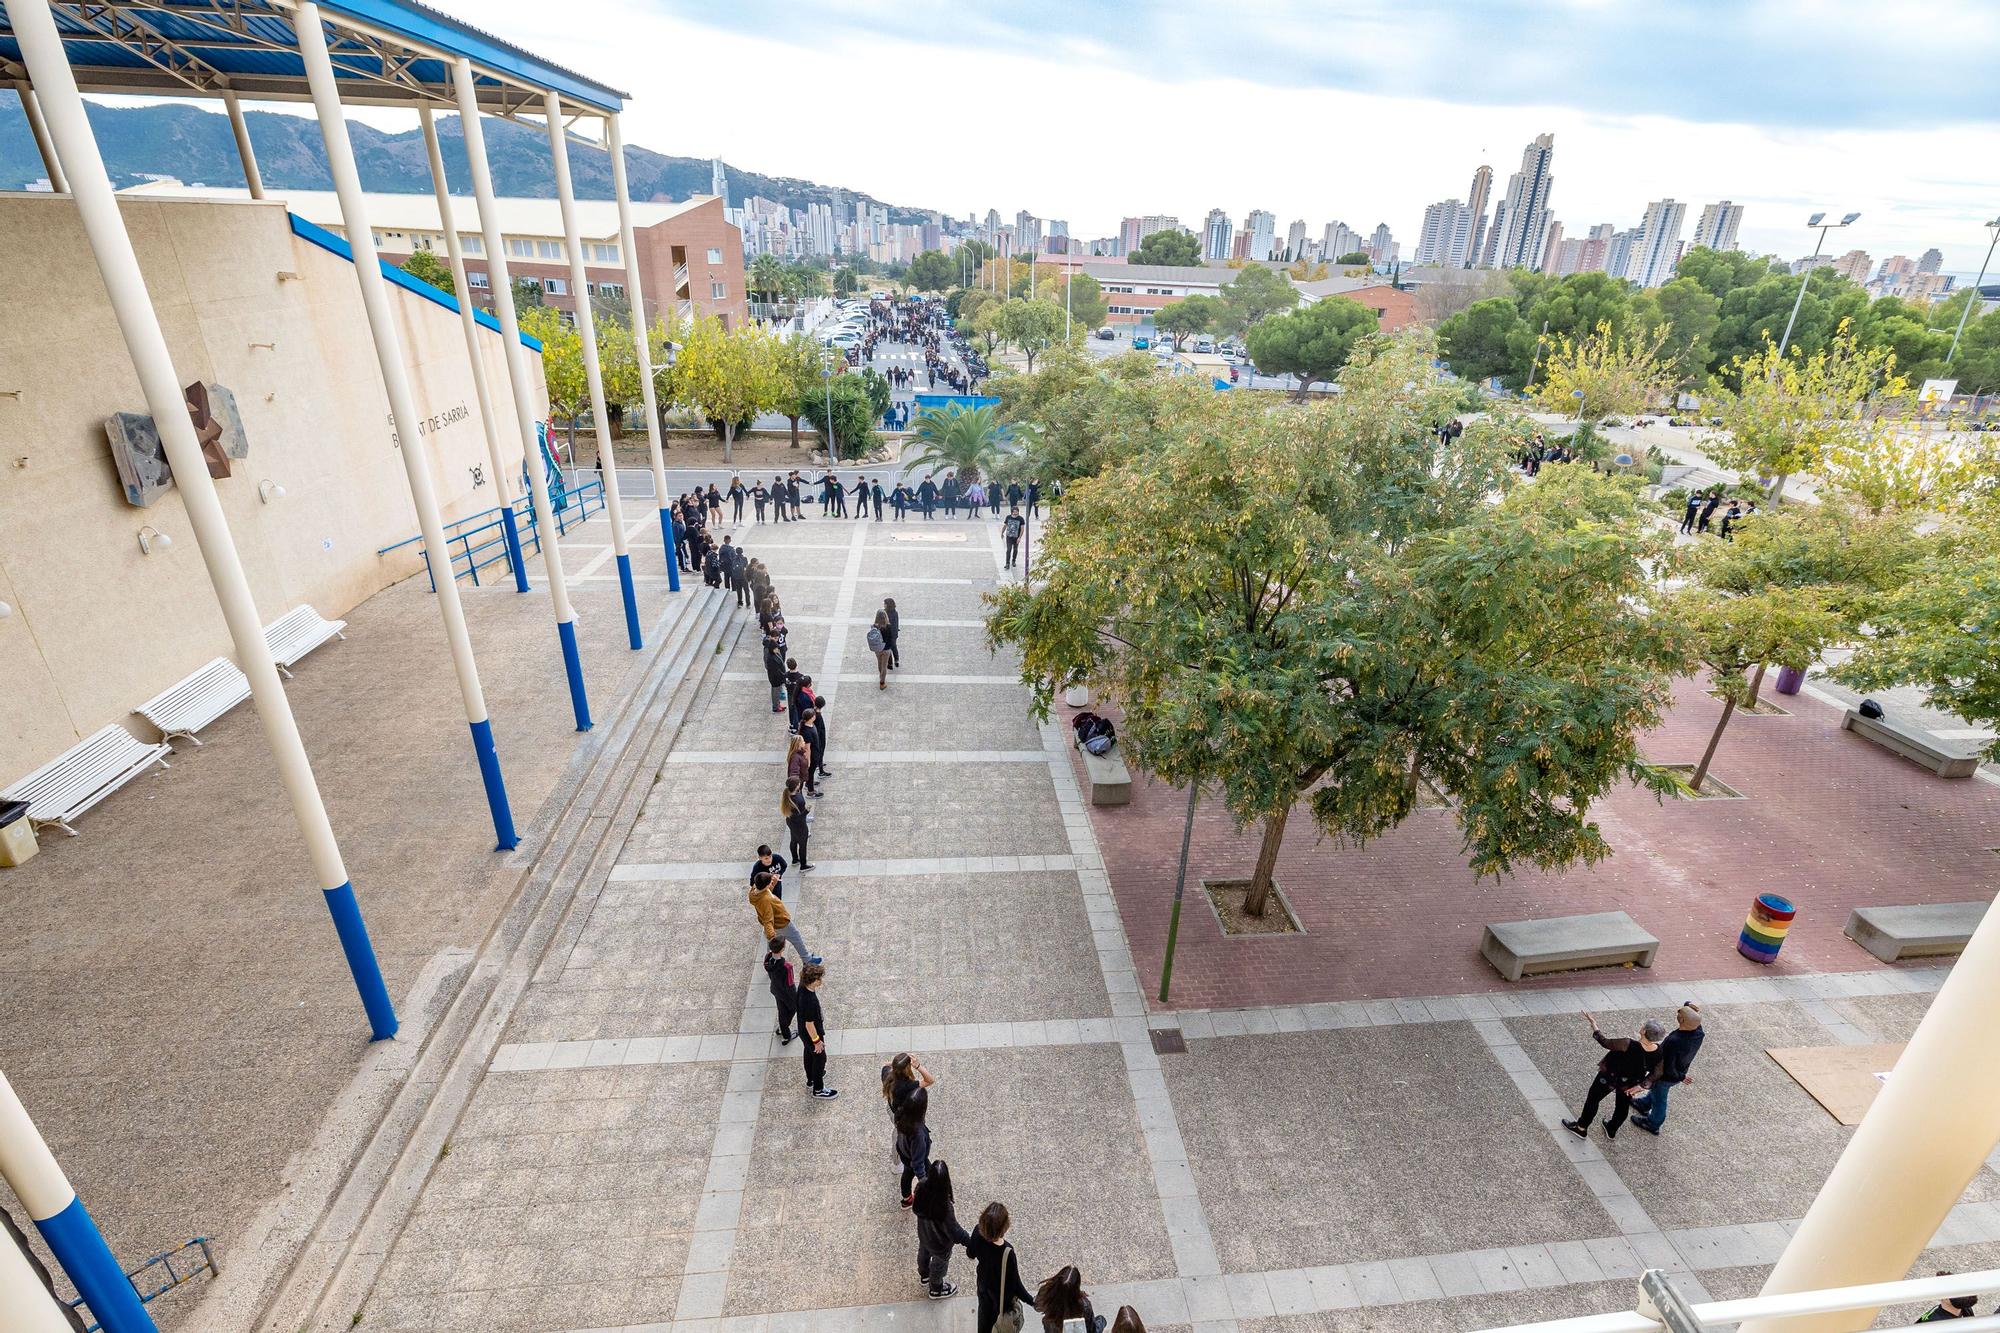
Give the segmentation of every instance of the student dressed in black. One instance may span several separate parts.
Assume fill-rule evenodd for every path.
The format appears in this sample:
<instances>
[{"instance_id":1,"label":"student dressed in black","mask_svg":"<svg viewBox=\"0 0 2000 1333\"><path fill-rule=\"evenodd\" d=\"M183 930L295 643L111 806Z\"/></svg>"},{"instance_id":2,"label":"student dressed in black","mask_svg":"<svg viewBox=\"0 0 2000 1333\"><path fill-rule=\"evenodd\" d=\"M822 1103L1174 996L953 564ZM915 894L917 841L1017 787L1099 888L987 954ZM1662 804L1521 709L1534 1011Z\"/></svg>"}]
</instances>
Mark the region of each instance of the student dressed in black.
<instances>
[{"instance_id":1,"label":"student dressed in black","mask_svg":"<svg viewBox=\"0 0 2000 1333\"><path fill-rule=\"evenodd\" d=\"M1659 1068L1658 1046L1665 1033L1664 1024L1650 1020L1643 1025L1638 1039L1604 1037L1590 1013L1583 1016L1591 1024L1593 1038L1605 1051L1588 1091L1582 1111L1577 1120L1563 1122L1565 1128L1580 1138L1587 1138L1589 1127L1606 1095L1614 1096L1614 1110L1603 1126L1607 1136L1614 1138L1632 1110L1632 1092L1652 1081Z\"/></svg>"},{"instance_id":2,"label":"student dressed in black","mask_svg":"<svg viewBox=\"0 0 2000 1333\"><path fill-rule=\"evenodd\" d=\"M956 1219L953 1208L953 1194L948 1165L937 1160L916 1188L913 1205L918 1235L918 1271L930 1299L939 1300L955 1296L957 1288L947 1280L951 1251L969 1242L969 1234Z\"/></svg>"},{"instance_id":3,"label":"student dressed in black","mask_svg":"<svg viewBox=\"0 0 2000 1333\"><path fill-rule=\"evenodd\" d=\"M804 969L798 994L796 1018L799 1036L803 1039L803 1062L806 1082L813 1096L829 1099L838 1095L836 1090L825 1087L824 1078L827 1061L825 1021L818 994L818 988L824 976L824 966L809 962Z\"/></svg>"},{"instance_id":4,"label":"student dressed in black","mask_svg":"<svg viewBox=\"0 0 2000 1333\"><path fill-rule=\"evenodd\" d=\"M798 988L785 952L786 940L782 937L775 937L770 942L763 964L777 1009L776 1034L784 1045L793 1041L793 1025L797 1010Z\"/></svg>"},{"instance_id":5,"label":"student dressed in black","mask_svg":"<svg viewBox=\"0 0 2000 1333\"><path fill-rule=\"evenodd\" d=\"M1023 1282L1013 1247L1004 1239L1011 1221L1005 1206L996 1202L987 1205L964 1247L976 1266L977 1333L991 1333L1003 1307L1011 1308L1022 1302L1032 1306L1034 1298Z\"/></svg>"}]
</instances>

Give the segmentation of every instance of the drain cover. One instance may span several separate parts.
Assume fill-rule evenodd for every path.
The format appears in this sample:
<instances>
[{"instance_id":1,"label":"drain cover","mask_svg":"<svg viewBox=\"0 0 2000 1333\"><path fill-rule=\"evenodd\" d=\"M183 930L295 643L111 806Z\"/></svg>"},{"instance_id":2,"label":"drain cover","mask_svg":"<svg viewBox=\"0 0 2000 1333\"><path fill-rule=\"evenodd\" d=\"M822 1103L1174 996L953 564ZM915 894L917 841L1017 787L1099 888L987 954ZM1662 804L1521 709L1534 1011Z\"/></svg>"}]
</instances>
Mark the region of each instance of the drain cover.
<instances>
[{"instance_id":1,"label":"drain cover","mask_svg":"<svg viewBox=\"0 0 2000 1333\"><path fill-rule=\"evenodd\" d=\"M1178 1028L1153 1028L1148 1030L1154 1052L1161 1055L1172 1054L1183 1054L1187 1052L1186 1041L1182 1030Z\"/></svg>"}]
</instances>

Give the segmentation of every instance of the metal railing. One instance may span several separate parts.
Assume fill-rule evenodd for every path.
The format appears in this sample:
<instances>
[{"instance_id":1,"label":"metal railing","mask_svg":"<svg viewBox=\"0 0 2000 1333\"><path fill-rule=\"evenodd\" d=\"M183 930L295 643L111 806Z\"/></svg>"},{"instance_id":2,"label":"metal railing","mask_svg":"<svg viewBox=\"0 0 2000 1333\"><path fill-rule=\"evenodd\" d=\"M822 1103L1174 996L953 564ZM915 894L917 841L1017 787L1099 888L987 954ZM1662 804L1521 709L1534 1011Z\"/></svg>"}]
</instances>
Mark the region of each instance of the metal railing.
<instances>
[{"instance_id":1,"label":"metal railing","mask_svg":"<svg viewBox=\"0 0 2000 1333\"><path fill-rule=\"evenodd\" d=\"M208 1237L197 1237L176 1249L154 1256L126 1274L142 1304L148 1303L206 1272L212 1276L220 1275ZM71 1308L87 1313L88 1308L82 1297L68 1301ZM95 1333L101 1326L93 1318L86 1325L86 1333ZM189 1257L189 1252L197 1250L200 1258Z\"/></svg>"},{"instance_id":2,"label":"metal railing","mask_svg":"<svg viewBox=\"0 0 2000 1333\"><path fill-rule=\"evenodd\" d=\"M498 564L504 570L509 561L502 507L496 507L444 524L447 551L454 578L481 585L483 572ZM557 493L552 486L553 516L559 538L604 509L604 485L600 475L573 473ZM523 494L512 502L524 557L540 551L541 536L530 496ZM415 543L424 559L431 588L435 590L434 570L420 534L377 550L379 556Z\"/></svg>"},{"instance_id":3,"label":"metal railing","mask_svg":"<svg viewBox=\"0 0 2000 1333\"><path fill-rule=\"evenodd\" d=\"M1663 1281L1656 1271L1641 1281L1636 1310L1493 1328L1480 1333L1662 1333L1696 1333L1704 1329L1718 1329L1747 1321L1855 1311L1871 1311L1886 1305L1934 1302L2000 1288L2000 1269L1779 1295L1687 1304L1678 1314L1662 1311L1647 1288ZM2000 1316L1987 1315L1954 1321L1954 1328L1969 1333L2000 1329ZM1899 1325L1888 1333L1923 1333L1917 1325Z\"/></svg>"}]
</instances>

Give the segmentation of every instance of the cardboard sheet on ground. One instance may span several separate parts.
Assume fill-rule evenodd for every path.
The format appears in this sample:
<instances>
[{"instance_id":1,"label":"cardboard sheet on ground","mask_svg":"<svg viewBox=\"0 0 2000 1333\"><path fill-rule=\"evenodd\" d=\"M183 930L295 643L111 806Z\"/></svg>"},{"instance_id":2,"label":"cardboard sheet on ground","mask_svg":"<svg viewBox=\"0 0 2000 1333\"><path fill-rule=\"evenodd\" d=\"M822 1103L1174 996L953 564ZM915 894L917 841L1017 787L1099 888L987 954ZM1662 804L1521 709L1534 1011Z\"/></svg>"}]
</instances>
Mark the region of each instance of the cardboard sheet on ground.
<instances>
[{"instance_id":1,"label":"cardboard sheet on ground","mask_svg":"<svg viewBox=\"0 0 2000 1333\"><path fill-rule=\"evenodd\" d=\"M1858 1125L1905 1048L1903 1044L1843 1045L1768 1049L1767 1053L1842 1125Z\"/></svg>"}]
</instances>

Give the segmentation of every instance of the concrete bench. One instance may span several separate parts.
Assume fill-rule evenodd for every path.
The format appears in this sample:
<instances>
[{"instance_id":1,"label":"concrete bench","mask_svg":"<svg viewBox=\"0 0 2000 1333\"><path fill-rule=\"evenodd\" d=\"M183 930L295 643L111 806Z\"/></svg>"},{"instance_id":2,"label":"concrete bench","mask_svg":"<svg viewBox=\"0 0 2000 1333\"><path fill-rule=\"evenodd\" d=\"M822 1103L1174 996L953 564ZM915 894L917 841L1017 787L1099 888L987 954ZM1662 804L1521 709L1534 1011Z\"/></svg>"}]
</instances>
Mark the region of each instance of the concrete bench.
<instances>
[{"instance_id":1,"label":"concrete bench","mask_svg":"<svg viewBox=\"0 0 2000 1333\"><path fill-rule=\"evenodd\" d=\"M264 628L267 646L278 669L287 676L291 675L290 668L319 646L336 637L344 639L345 620L328 621L309 605L300 605Z\"/></svg>"},{"instance_id":2,"label":"concrete bench","mask_svg":"<svg viewBox=\"0 0 2000 1333\"><path fill-rule=\"evenodd\" d=\"M1486 926L1480 946L1481 955L1508 981L1517 981L1528 975L1627 964L1650 968L1660 943L1622 910L1564 917L1493 924Z\"/></svg>"},{"instance_id":3,"label":"concrete bench","mask_svg":"<svg viewBox=\"0 0 2000 1333\"><path fill-rule=\"evenodd\" d=\"M1843 932L1875 957L1888 963L1905 958L1951 956L1961 953L1990 906L1985 901L1900 906L1877 906L1854 909Z\"/></svg>"},{"instance_id":4,"label":"concrete bench","mask_svg":"<svg viewBox=\"0 0 2000 1333\"><path fill-rule=\"evenodd\" d=\"M1923 729L1887 716L1878 719L1866 717L1850 708L1843 719L1842 727L1946 778L1968 778L1977 770L1978 756L1940 741Z\"/></svg>"},{"instance_id":5,"label":"concrete bench","mask_svg":"<svg viewBox=\"0 0 2000 1333\"><path fill-rule=\"evenodd\" d=\"M37 827L56 826L72 837L78 835L70 823L157 762L161 768L169 767L164 757L173 753L168 744L141 742L115 722L84 739L53 760L0 792L0 800L21 800L29 803L28 817Z\"/></svg>"},{"instance_id":6,"label":"concrete bench","mask_svg":"<svg viewBox=\"0 0 2000 1333\"><path fill-rule=\"evenodd\" d=\"M250 695L250 688L245 674L227 658L217 657L180 682L133 710L161 733L162 739L171 742L176 736L185 737L198 747L201 743L195 733L227 712Z\"/></svg>"},{"instance_id":7,"label":"concrete bench","mask_svg":"<svg viewBox=\"0 0 2000 1333\"><path fill-rule=\"evenodd\" d=\"M1129 803L1131 796L1131 775L1114 745L1110 753L1100 756L1078 747L1083 760L1089 785L1091 804L1095 806L1117 806Z\"/></svg>"}]
</instances>

